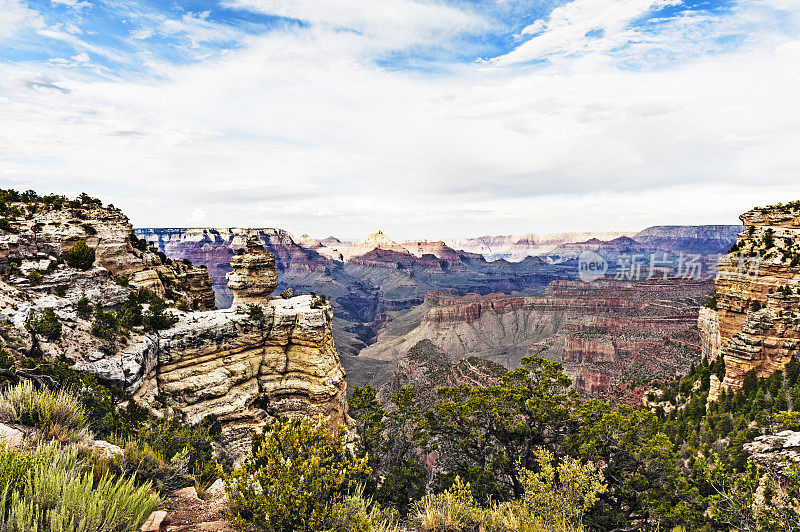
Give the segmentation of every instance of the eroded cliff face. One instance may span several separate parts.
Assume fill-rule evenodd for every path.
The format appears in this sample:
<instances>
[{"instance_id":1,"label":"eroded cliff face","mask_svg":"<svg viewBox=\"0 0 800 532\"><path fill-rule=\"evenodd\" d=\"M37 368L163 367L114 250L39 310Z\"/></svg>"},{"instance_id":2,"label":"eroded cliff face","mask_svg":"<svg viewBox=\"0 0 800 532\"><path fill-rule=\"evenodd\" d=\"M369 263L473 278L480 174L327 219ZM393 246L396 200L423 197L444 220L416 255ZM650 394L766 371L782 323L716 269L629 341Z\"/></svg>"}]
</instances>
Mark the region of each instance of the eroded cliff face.
<instances>
[{"instance_id":1,"label":"eroded cliff face","mask_svg":"<svg viewBox=\"0 0 800 532\"><path fill-rule=\"evenodd\" d=\"M373 361L373 371L365 378L377 386L400 381L409 373L418 383L426 374L416 370L409 356L420 342L428 342L448 355L451 365L470 357L482 357L511 369L517 366L524 355L533 354L561 362L583 395L639 405L644 383L652 379L670 379L696 361L700 347L696 326L699 306L712 292L712 281L666 280L654 279L640 283L605 280L589 283L574 281L555 281L539 296L522 297L497 293L485 295L471 294L459 296L439 291L429 293L423 305L403 314L391 315L377 342L363 350L359 356L362 366Z\"/></svg>"},{"instance_id":2,"label":"eroded cliff face","mask_svg":"<svg viewBox=\"0 0 800 532\"><path fill-rule=\"evenodd\" d=\"M708 309L701 314L699 324L702 335L703 353L713 359L724 358L726 372L722 387L736 389L742 386L746 373L754 370L759 377L767 377L777 370L783 369L800 348L800 239L800 201L788 204L754 209L739 217L745 226L731 252L720 259L716 284L716 310Z\"/></svg>"},{"instance_id":3,"label":"eroded cliff face","mask_svg":"<svg viewBox=\"0 0 800 532\"><path fill-rule=\"evenodd\" d=\"M329 417L332 427L347 423L346 379L333 343L331 306L324 299L308 296L269 298L278 278L274 259L258 241L243 242L244 253L233 257L234 291L241 303L229 310L201 310L214 307L208 270L184 262L170 261L133 236L128 220L118 211L92 204L78 215L45 206L19 205L10 221L11 231L0 229L0 320L9 325L0 328L0 346L18 356L31 356L35 345L46 358L69 360L76 369L89 371L130 391L139 402L158 415L174 415L192 424L211 414L219 416L223 430L219 453L238 463L249 451L252 435L275 415L294 417ZM140 286L164 295L175 306L165 311L178 319L174 327L154 332L135 324L112 339L102 339L92 333L92 318L78 316L77 301L85 294L92 306L108 311L119 309ZM97 248L95 266L85 271L69 267L60 259L64 251L80 239ZM29 317L40 315L47 309L52 309L62 329L58 337L34 336L25 328ZM261 306L260 314L249 305ZM119 282L123 274L129 283ZM28 275L35 270L41 277Z\"/></svg>"},{"instance_id":4,"label":"eroded cliff face","mask_svg":"<svg viewBox=\"0 0 800 532\"><path fill-rule=\"evenodd\" d=\"M329 305L314 308L312 295L262 301L264 318L256 319L234 309L186 314L176 326L159 334L157 360L135 397L154 411L180 417L193 424L212 414L218 416L223 428L221 451L236 463L248 453L253 435L275 415L294 417L328 417L332 425L347 425L346 380L332 341L332 313Z\"/></svg>"}]
</instances>

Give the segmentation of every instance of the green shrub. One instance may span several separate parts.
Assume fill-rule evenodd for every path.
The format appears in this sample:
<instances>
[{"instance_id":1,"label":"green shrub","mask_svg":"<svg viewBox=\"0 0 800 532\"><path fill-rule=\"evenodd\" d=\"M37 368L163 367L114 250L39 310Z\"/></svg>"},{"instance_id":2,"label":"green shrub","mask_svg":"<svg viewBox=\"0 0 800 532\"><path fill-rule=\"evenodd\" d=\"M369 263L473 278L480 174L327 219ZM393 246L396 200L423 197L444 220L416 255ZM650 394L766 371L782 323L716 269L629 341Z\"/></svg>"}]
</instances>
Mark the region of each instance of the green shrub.
<instances>
[{"instance_id":1,"label":"green shrub","mask_svg":"<svg viewBox=\"0 0 800 532\"><path fill-rule=\"evenodd\" d=\"M169 460L165 459L163 454L144 441L130 438L121 443L125 453L114 457L110 460L110 468L121 476L132 478L139 484L150 483L159 491L177 489L191 484L192 480L188 470L189 452L188 447L176 454Z\"/></svg>"},{"instance_id":2,"label":"green shrub","mask_svg":"<svg viewBox=\"0 0 800 532\"><path fill-rule=\"evenodd\" d=\"M129 278L125 275L116 275L113 279L113 280L117 285L125 287L129 286L130 284Z\"/></svg>"},{"instance_id":3,"label":"green shrub","mask_svg":"<svg viewBox=\"0 0 800 532\"><path fill-rule=\"evenodd\" d=\"M77 302L75 307L77 313L80 318L85 319L89 319L92 314L92 306L90 301L85 292L86 291L82 291L81 296Z\"/></svg>"},{"instance_id":4,"label":"green shrub","mask_svg":"<svg viewBox=\"0 0 800 532\"><path fill-rule=\"evenodd\" d=\"M105 340L112 341L116 340L119 334L119 325L116 314L113 312L104 312L98 303L95 311L91 331L92 335Z\"/></svg>"},{"instance_id":5,"label":"green shrub","mask_svg":"<svg viewBox=\"0 0 800 532\"><path fill-rule=\"evenodd\" d=\"M49 340L54 340L60 337L62 330L62 325L53 308L49 307L43 310L39 315L31 315L26 322L26 329L32 334L41 336Z\"/></svg>"},{"instance_id":6,"label":"green shrub","mask_svg":"<svg viewBox=\"0 0 800 532\"><path fill-rule=\"evenodd\" d=\"M87 245L83 240L79 240L71 249L62 255L63 260L71 267L82 270L87 270L91 268L95 260L95 249Z\"/></svg>"},{"instance_id":7,"label":"green shrub","mask_svg":"<svg viewBox=\"0 0 800 532\"><path fill-rule=\"evenodd\" d=\"M260 322L264 319L264 315L263 308L260 304L247 304L247 311L249 319L256 322Z\"/></svg>"},{"instance_id":8,"label":"green shrub","mask_svg":"<svg viewBox=\"0 0 800 532\"><path fill-rule=\"evenodd\" d=\"M159 297L153 296L150 300L149 308L144 314L144 322L147 329L157 331L167 329L176 323L178 318L166 312L167 305L165 301Z\"/></svg>"},{"instance_id":9,"label":"green shrub","mask_svg":"<svg viewBox=\"0 0 800 532\"><path fill-rule=\"evenodd\" d=\"M38 270L32 270L28 273L27 278L29 282L32 286L37 286L42 282L43 276Z\"/></svg>"},{"instance_id":10,"label":"green shrub","mask_svg":"<svg viewBox=\"0 0 800 532\"><path fill-rule=\"evenodd\" d=\"M568 456L559 464L553 465L553 455L547 450L540 448L534 451L538 471L534 472L523 468L520 469L521 481L524 487L524 495L518 499L481 508L475 500L470 485L461 481L458 476L450 488L439 494L426 496L417 505L412 521L421 532L479 532L570 532L583 530L582 521L584 512L596 502L598 495L606 491L602 475L591 461L585 464Z\"/></svg>"},{"instance_id":11,"label":"green shrub","mask_svg":"<svg viewBox=\"0 0 800 532\"><path fill-rule=\"evenodd\" d=\"M253 441L253 450L243 466L225 478L226 489L230 495L229 514L234 524L244 530L252 526L258 530L272 532L286 532L298 530L323 530L331 527L345 499L370 472L365 459L356 458L344 445L345 430L339 429L335 435L330 434L327 422L312 423L304 420L291 420L280 418Z\"/></svg>"},{"instance_id":12,"label":"green shrub","mask_svg":"<svg viewBox=\"0 0 800 532\"><path fill-rule=\"evenodd\" d=\"M2 230L6 231L10 233L15 233L16 231L10 224L10 223L7 218L3 217L0 217L0 230Z\"/></svg>"},{"instance_id":13,"label":"green shrub","mask_svg":"<svg viewBox=\"0 0 800 532\"><path fill-rule=\"evenodd\" d=\"M97 478L92 471L83 471L76 448L57 449L53 446L45 446L32 451L20 450L0 453L0 461L6 461L8 465L0 464L0 469L12 472L7 476L13 480L15 468L23 464L28 466L23 477L6 485L0 497L0 526L4 531L17 532L44 531L49 532L63 531L76 532L135 532L160 501L149 494L150 486L144 485L137 488L132 479L118 479L107 474ZM32 455L27 457L13 456L26 454Z\"/></svg>"},{"instance_id":14,"label":"green shrub","mask_svg":"<svg viewBox=\"0 0 800 532\"><path fill-rule=\"evenodd\" d=\"M32 383L26 380L16 385L7 387L0 392L0 421L7 423L17 423L34 427L38 430L42 439L57 441L61 443L83 443L91 439L86 414L76 396L64 390L53 391L35 389Z\"/></svg>"}]
</instances>

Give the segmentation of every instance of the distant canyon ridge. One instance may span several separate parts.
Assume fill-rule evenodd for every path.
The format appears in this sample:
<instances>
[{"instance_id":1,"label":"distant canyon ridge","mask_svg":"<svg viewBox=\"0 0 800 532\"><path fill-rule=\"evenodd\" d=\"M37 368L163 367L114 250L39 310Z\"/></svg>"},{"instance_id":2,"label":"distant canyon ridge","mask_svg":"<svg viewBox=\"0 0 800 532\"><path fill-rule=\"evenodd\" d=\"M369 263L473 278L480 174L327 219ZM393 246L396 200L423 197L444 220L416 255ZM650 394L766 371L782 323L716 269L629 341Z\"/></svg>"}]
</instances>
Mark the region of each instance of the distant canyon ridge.
<instances>
[{"instance_id":1,"label":"distant canyon ridge","mask_svg":"<svg viewBox=\"0 0 800 532\"><path fill-rule=\"evenodd\" d=\"M710 225L702 226L658 226L635 232L596 232L508 235L453 240L397 242L379 231L353 243L332 237L317 239L274 228L139 228L136 235L153 243L170 258L188 259L209 269L218 308L230 307L232 297L226 281L232 255L246 246L248 238L256 238L274 255L280 281L276 292L319 293L333 299L335 345L348 375L348 387L367 383L390 388L403 380L399 373L410 371L407 356L413 347L417 366L429 350L433 361L445 356L452 371L460 361L475 357L513 368L525 354L533 352L564 363L580 391L589 396L626 395L620 385L644 382L648 376L666 378L687 368L700 346L696 324L700 305L713 293L713 272L710 267L735 241L741 225ZM609 277L622 272L632 256L640 262L642 278L587 284L578 281L578 257L585 251L593 251L609 261ZM652 274L650 260L666 257L691 257L702 264L704 279L664 281L663 265Z\"/></svg>"}]
</instances>

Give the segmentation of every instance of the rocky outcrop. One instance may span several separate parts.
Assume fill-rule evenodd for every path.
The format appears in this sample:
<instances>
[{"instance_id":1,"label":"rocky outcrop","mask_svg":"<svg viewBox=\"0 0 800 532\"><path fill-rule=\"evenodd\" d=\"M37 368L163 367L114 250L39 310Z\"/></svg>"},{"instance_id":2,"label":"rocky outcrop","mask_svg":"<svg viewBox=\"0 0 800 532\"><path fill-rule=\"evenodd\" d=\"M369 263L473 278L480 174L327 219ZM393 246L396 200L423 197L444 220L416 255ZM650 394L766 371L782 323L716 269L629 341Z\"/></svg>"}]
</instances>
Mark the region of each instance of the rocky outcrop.
<instances>
[{"instance_id":1,"label":"rocky outcrop","mask_svg":"<svg viewBox=\"0 0 800 532\"><path fill-rule=\"evenodd\" d=\"M723 387L735 389L741 387L747 373L754 370L759 377L766 377L785 367L792 357L800 354L800 219L800 201L791 204L752 209L740 217L745 226L731 252L719 260L716 284L715 311L704 311L699 322L704 350L711 359L723 357L726 370Z\"/></svg>"},{"instance_id":2,"label":"rocky outcrop","mask_svg":"<svg viewBox=\"0 0 800 532\"><path fill-rule=\"evenodd\" d=\"M275 414L293 417L328 417L333 425L346 423L346 380L332 341L332 315L330 307L313 305L313 296L300 296L288 299L274 299L263 303L264 317L258 321L234 309L186 314L176 326L160 334L157 362L136 395L136 399L155 411L180 417L193 424L212 414L219 418L223 427L222 446L225 456L237 461L246 455L253 434Z\"/></svg>"},{"instance_id":3,"label":"rocky outcrop","mask_svg":"<svg viewBox=\"0 0 800 532\"><path fill-rule=\"evenodd\" d=\"M701 343L701 355L711 361L715 360L720 356L721 338L719 326L719 316L716 310L703 305L700 309L698 317L698 328L700 333Z\"/></svg>"},{"instance_id":4,"label":"rocky outcrop","mask_svg":"<svg viewBox=\"0 0 800 532\"><path fill-rule=\"evenodd\" d=\"M82 240L96 251L94 266L106 270L111 278L131 282L135 287L147 288L176 305L183 300L190 308L203 310L215 308L213 292L206 268L193 266L189 261L175 263L137 240L129 220L122 212L111 206L103 207L98 200L89 199L82 201L48 203L37 201L13 203L9 206L17 215L7 218L12 231L0 233L0 272L8 269L9 260L15 259L20 262L20 273L27 274L32 270L52 272L62 255Z\"/></svg>"},{"instance_id":5,"label":"rocky outcrop","mask_svg":"<svg viewBox=\"0 0 800 532\"><path fill-rule=\"evenodd\" d=\"M256 237L249 237L245 249L231 258L231 267L233 271L227 274L228 287L234 295L233 302L234 307L261 302L271 294L277 286L277 273L274 256L265 249Z\"/></svg>"},{"instance_id":6,"label":"rocky outcrop","mask_svg":"<svg viewBox=\"0 0 800 532\"><path fill-rule=\"evenodd\" d=\"M239 304L228 310L199 310L213 305L207 269L169 260L126 232L125 247L106 246L105 259L116 266L111 270L98 265L86 271L74 269L58 260L71 233L52 222L47 233L38 233L35 210L31 222L24 213L30 205L20 206L22 225L11 219L13 232L0 230L0 264L5 264L0 281L0 320L9 324L0 335L0 345L16 357L29 356L35 346L47 358L71 361L74 368L92 372L103 379L124 387L143 405L159 415L173 415L193 424L211 414L219 416L223 431L218 453L237 462L247 454L253 433L275 415L328 418L333 426L347 423L346 379L334 346L331 308L326 299L310 295L269 298L278 278L274 259L255 238L245 241L242 254L233 256L232 286ZM85 293L92 307L114 312L127 302L139 286L163 295L178 307L165 310L177 319L175 326L152 332L135 323L103 339L92 333L92 318L78 316L77 303ZM25 325L32 316L40 316L51 309L61 332L50 337L38 333L35 339ZM123 234L128 220L110 208L107 219L99 214L94 219L117 220L119 227L96 234ZM261 306L261 314L242 307L242 303ZM39 205L50 221L62 219ZM39 278L26 273L41 270ZM93 241L101 249L105 240Z\"/></svg>"},{"instance_id":7,"label":"rocky outcrop","mask_svg":"<svg viewBox=\"0 0 800 532\"><path fill-rule=\"evenodd\" d=\"M38 248L55 256L59 256L81 240L95 248L96 256L95 264L107 269L113 274L129 274L147 266L145 259L133 253L130 239L133 229L127 217L118 210L87 202L79 205L48 209L33 203L28 204L20 203L15 205L25 214L9 219L10 225L16 232L35 235Z\"/></svg>"},{"instance_id":8,"label":"rocky outcrop","mask_svg":"<svg viewBox=\"0 0 800 532\"><path fill-rule=\"evenodd\" d=\"M796 432L789 430L772 435L764 435L756 437L753 442L747 443L743 446L744 450L751 455L752 460L757 464L770 467L777 468L779 472L795 463L800 463L800 432Z\"/></svg>"}]
</instances>

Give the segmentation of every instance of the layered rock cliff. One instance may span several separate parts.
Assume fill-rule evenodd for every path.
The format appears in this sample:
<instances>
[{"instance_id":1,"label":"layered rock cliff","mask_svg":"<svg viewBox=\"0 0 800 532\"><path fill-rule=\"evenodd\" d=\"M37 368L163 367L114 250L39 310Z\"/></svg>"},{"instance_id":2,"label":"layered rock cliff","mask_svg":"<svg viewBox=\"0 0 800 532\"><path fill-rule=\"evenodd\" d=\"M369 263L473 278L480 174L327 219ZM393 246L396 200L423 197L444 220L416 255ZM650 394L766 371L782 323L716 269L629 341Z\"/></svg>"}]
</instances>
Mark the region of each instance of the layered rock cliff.
<instances>
[{"instance_id":1,"label":"layered rock cliff","mask_svg":"<svg viewBox=\"0 0 800 532\"><path fill-rule=\"evenodd\" d=\"M211 414L218 416L223 428L222 449L226 457L236 462L246 455L253 434L274 415L293 417L328 417L332 425L347 425L346 378L335 350L332 335L332 313L329 305L315 305L312 296L299 296L288 299L261 300L264 316L255 318L234 309L187 314L172 328L160 334L156 359L135 397L153 411L179 416L192 424Z\"/></svg>"},{"instance_id":2,"label":"layered rock cliff","mask_svg":"<svg viewBox=\"0 0 800 532\"><path fill-rule=\"evenodd\" d=\"M740 216L744 227L730 253L719 259L715 296L709 309L703 311L700 317L699 326L702 333L703 353L713 359L723 357L725 364L725 375L722 388L740 388L748 371L755 371L759 377L767 377L777 370L783 369L793 356L800 354L800 225L800 201L787 204L753 209Z\"/></svg>"},{"instance_id":3,"label":"layered rock cliff","mask_svg":"<svg viewBox=\"0 0 800 532\"><path fill-rule=\"evenodd\" d=\"M127 388L139 402L158 415L173 415L192 423L212 414L218 416L222 425L221 455L238 462L248 451L252 435L274 415L329 418L332 425L347 423L345 374L334 347L331 304L315 296L269 298L278 281L275 260L256 239L244 240L241 254L232 256L232 288L239 304L227 310L201 310L214 306L207 269L170 260L133 235L127 218L113 208L103 208L93 201L76 216L68 199L57 197L56 205L36 198L17 204L2 203L0 239L0 317L7 325L0 329L0 346L18 357L41 356L70 361L74 368L93 372L102 379ZM152 292L166 296L175 307L165 310L177 323L145 328L141 321L121 326L125 304L142 311L140 298ZM61 260L64 252L84 237L96 250L95 265L85 271L71 267ZM51 311L50 321L58 324L58 333L35 332L30 320L39 318ZM102 314L108 322L105 330L97 330L97 318ZM82 299L89 314L77 312Z\"/></svg>"},{"instance_id":4,"label":"layered rock cliff","mask_svg":"<svg viewBox=\"0 0 800 532\"><path fill-rule=\"evenodd\" d=\"M524 297L497 293L485 295L469 294L461 297L442 291L429 292L423 305L404 313L392 313L377 341L361 352L356 382L365 379L374 384L390 386L412 374L416 386L425 375L409 357L420 342L427 342L446 355L451 366L471 357L480 357L510 368L516 367L523 356L533 353L562 363L582 394L639 404L641 394L632 388L654 379L669 379L688 368L699 357L700 345L696 327L699 306L712 292L712 282L670 279L635 283L603 280L592 283L572 281L553 281L541 295ZM373 362L371 373L366 368L368 361Z\"/></svg>"}]
</instances>

